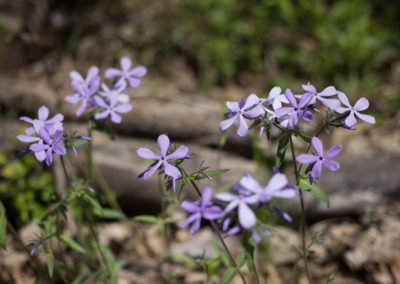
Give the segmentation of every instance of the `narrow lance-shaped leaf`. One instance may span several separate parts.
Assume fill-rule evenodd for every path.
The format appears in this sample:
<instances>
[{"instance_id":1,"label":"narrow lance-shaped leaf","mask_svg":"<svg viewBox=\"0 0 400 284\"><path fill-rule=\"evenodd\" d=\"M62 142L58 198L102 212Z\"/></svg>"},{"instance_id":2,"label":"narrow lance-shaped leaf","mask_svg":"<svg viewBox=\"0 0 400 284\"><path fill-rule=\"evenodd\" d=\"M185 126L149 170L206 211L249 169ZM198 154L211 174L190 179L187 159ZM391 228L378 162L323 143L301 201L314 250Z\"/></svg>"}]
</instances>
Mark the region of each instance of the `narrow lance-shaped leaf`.
<instances>
[{"instance_id":1,"label":"narrow lance-shaped leaf","mask_svg":"<svg viewBox=\"0 0 400 284\"><path fill-rule=\"evenodd\" d=\"M69 236L65 234L61 234L63 235L60 235L60 240L64 242L67 246L74 250L83 254L85 254L85 249L78 243Z\"/></svg>"},{"instance_id":2,"label":"narrow lance-shaped leaf","mask_svg":"<svg viewBox=\"0 0 400 284\"><path fill-rule=\"evenodd\" d=\"M307 191L314 195L317 198L321 200L329 207L329 199L328 195L319 188L315 182L311 184L310 183L308 177L302 177L299 181L299 185L300 189Z\"/></svg>"},{"instance_id":3,"label":"narrow lance-shaped leaf","mask_svg":"<svg viewBox=\"0 0 400 284\"><path fill-rule=\"evenodd\" d=\"M275 167L278 169L280 169L283 163L287 149L289 144L290 138L290 133L286 133L280 138L279 142L276 159L275 163Z\"/></svg>"}]
</instances>

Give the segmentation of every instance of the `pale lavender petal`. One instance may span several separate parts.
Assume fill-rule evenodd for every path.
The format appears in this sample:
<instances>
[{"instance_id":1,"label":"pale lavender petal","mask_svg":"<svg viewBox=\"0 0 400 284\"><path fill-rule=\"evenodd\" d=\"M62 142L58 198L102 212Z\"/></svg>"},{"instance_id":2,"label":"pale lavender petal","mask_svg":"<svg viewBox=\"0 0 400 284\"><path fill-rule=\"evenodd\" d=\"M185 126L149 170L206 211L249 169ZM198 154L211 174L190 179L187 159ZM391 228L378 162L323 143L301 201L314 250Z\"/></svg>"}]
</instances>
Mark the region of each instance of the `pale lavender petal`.
<instances>
[{"instance_id":1,"label":"pale lavender petal","mask_svg":"<svg viewBox=\"0 0 400 284\"><path fill-rule=\"evenodd\" d=\"M318 97L320 98L318 98L320 102L329 108L335 110L340 106L340 101L336 99L329 99Z\"/></svg>"},{"instance_id":2,"label":"pale lavender petal","mask_svg":"<svg viewBox=\"0 0 400 284\"><path fill-rule=\"evenodd\" d=\"M293 107L297 107L297 102L292 91L290 89L286 89L285 94L285 95L289 102Z\"/></svg>"},{"instance_id":3,"label":"pale lavender petal","mask_svg":"<svg viewBox=\"0 0 400 284\"><path fill-rule=\"evenodd\" d=\"M120 59L120 63L123 71L128 72L130 68L132 63L130 59L127 57L123 57Z\"/></svg>"},{"instance_id":4,"label":"pale lavender petal","mask_svg":"<svg viewBox=\"0 0 400 284\"><path fill-rule=\"evenodd\" d=\"M233 117L223 121L219 123L219 129L222 131L226 130L228 128L234 123L237 118L238 115L237 115Z\"/></svg>"},{"instance_id":5,"label":"pale lavender petal","mask_svg":"<svg viewBox=\"0 0 400 284\"><path fill-rule=\"evenodd\" d=\"M224 211L225 214L231 211L236 208L239 204L239 198L238 200L236 196L236 199L231 201L225 208Z\"/></svg>"},{"instance_id":6,"label":"pale lavender petal","mask_svg":"<svg viewBox=\"0 0 400 284\"><path fill-rule=\"evenodd\" d=\"M30 145L29 149L33 152L39 152L47 150L49 147L48 145L44 144L33 144L31 145Z\"/></svg>"},{"instance_id":7,"label":"pale lavender petal","mask_svg":"<svg viewBox=\"0 0 400 284\"><path fill-rule=\"evenodd\" d=\"M160 150L161 156L166 156L166 154L170 144L170 140L168 136L164 134L161 134L157 139Z\"/></svg>"},{"instance_id":8,"label":"pale lavender petal","mask_svg":"<svg viewBox=\"0 0 400 284\"><path fill-rule=\"evenodd\" d=\"M26 135L18 135L17 138L19 141L28 143L35 142L40 140L40 138L36 137L34 137Z\"/></svg>"},{"instance_id":9,"label":"pale lavender petal","mask_svg":"<svg viewBox=\"0 0 400 284\"><path fill-rule=\"evenodd\" d=\"M242 203L239 204L238 213L239 221L242 226L247 229L251 228L252 227L256 224L256 217L254 213L251 209L247 204L242 202Z\"/></svg>"},{"instance_id":10,"label":"pale lavender petal","mask_svg":"<svg viewBox=\"0 0 400 284\"><path fill-rule=\"evenodd\" d=\"M329 86L319 93L320 96L333 96L337 94L338 93L335 87L333 86Z\"/></svg>"},{"instance_id":11,"label":"pale lavender petal","mask_svg":"<svg viewBox=\"0 0 400 284\"><path fill-rule=\"evenodd\" d=\"M367 98L363 97L361 98L356 102L354 106L354 110L358 111L362 111L367 109L369 106L369 102Z\"/></svg>"},{"instance_id":12,"label":"pale lavender petal","mask_svg":"<svg viewBox=\"0 0 400 284\"><path fill-rule=\"evenodd\" d=\"M142 158L150 160L159 160L160 158L160 156L155 154L154 152L149 149L145 148L140 148L136 150L137 155L141 157Z\"/></svg>"},{"instance_id":13,"label":"pale lavender petal","mask_svg":"<svg viewBox=\"0 0 400 284\"><path fill-rule=\"evenodd\" d=\"M215 195L215 198L222 201L229 202L237 198L237 196L231 193L227 192L220 192Z\"/></svg>"},{"instance_id":14,"label":"pale lavender petal","mask_svg":"<svg viewBox=\"0 0 400 284\"><path fill-rule=\"evenodd\" d=\"M323 165L331 171L338 171L340 169L340 165L339 162L333 160L325 159L324 159L322 163L323 163Z\"/></svg>"},{"instance_id":15,"label":"pale lavender petal","mask_svg":"<svg viewBox=\"0 0 400 284\"><path fill-rule=\"evenodd\" d=\"M140 86L141 82L141 80L137 78L133 77L128 77L127 79L129 83L129 85L133 88L138 88Z\"/></svg>"},{"instance_id":16,"label":"pale lavender petal","mask_svg":"<svg viewBox=\"0 0 400 284\"><path fill-rule=\"evenodd\" d=\"M297 156L296 160L301 163L306 164L308 164L316 162L319 158L316 156L309 154L302 154L298 156Z\"/></svg>"},{"instance_id":17,"label":"pale lavender petal","mask_svg":"<svg viewBox=\"0 0 400 284\"><path fill-rule=\"evenodd\" d=\"M183 228L184 227L185 227L196 220L201 218L201 217L200 213L195 213L190 215L186 218L180 222L179 227Z\"/></svg>"},{"instance_id":18,"label":"pale lavender petal","mask_svg":"<svg viewBox=\"0 0 400 284\"><path fill-rule=\"evenodd\" d=\"M258 117L259 116L264 114L265 112L264 108L260 105L256 105L253 109L246 111L243 113L245 116L245 117L253 119Z\"/></svg>"},{"instance_id":19,"label":"pale lavender petal","mask_svg":"<svg viewBox=\"0 0 400 284\"><path fill-rule=\"evenodd\" d=\"M262 188L258 181L253 178L253 177L249 175L245 175L247 176L242 177L240 181L239 182L240 186L241 186L247 190L254 193L259 192Z\"/></svg>"},{"instance_id":20,"label":"pale lavender petal","mask_svg":"<svg viewBox=\"0 0 400 284\"><path fill-rule=\"evenodd\" d=\"M65 97L65 101L71 104L75 104L79 102L81 100L80 96L76 95L70 95L72 96L67 96Z\"/></svg>"},{"instance_id":21,"label":"pale lavender petal","mask_svg":"<svg viewBox=\"0 0 400 284\"><path fill-rule=\"evenodd\" d=\"M322 142L318 137L314 136L313 138L312 136L312 140L311 143L314 150L315 150L319 157L322 157L323 155L323 144Z\"/></svg>"},{"instance_id":22,"label":"pale lavender petal","mask_svg":"<svg viewBox=\"0 0 400 284\"><path fill-rule=\"evenodd\" d=\"M108 79L112 79L114 78L122 75L122 72L119 70L114 68L110 68L105 71L105 77Z\"/></svg>"},{"instance_id":23,"label":"pale lavender petal","mask_svg":"<svg viewBox=\"0 0 400 284\"><path fill-rule=\"evenodd\" d=\"M287 176L281 173L276 173L270 180L264 190L268 192L274 192L279 190L286 186L288 183L288 181Z\"/></svg>"},{"instance_id":24,"label":"pale lavender petal","mask_svg":"<svg viewBox=\"0 0 400 284\"><path fill-rule=\"evenodd\" d=\"M71 79L72 80L77 81L81 83L85 81L84 80L80 74L76 71L71 71L69 74L69 75Z\"/></svg>"},{"instance_id":25,"label":"pale lavender petal","mask_svg":"<svg viewBox=\"0 0 400 284\"><path fill-rule=\"evenodd\" d=\"M37 160L41 162L43 162L46 158L46 152L44 151L40 151L42 152L35 152L34 154Z\"/></svg>"},{"instance_id":26,"label":"pale lavender petal","mask_svg":"<svg viewBox=\"0 0 400 284\"><path fill-rule=\"evenodd\" d=\"M38 118L43 121L45 121L48 117L49 115L49 111L47 107L45 106L41 106L38 111Z\"/></svg>"},{"instance_id":27,"label":"pale lavender petal","mask_svg":"<svg viewBox=\"0 0 400 284\"><path fill-rule=\"evenodd\" d=\"M108 109L109 107L101 97L95 96L94 98L97 106L98 106L104 109Z\"/></svg>"},{"instance_id":28,"label":"pale lavender petal","mask_svg":"<svg viewBox=\"0 0 400 284\"><path fill-rule=\"evenodd\" d=\"M273 87L270 91L268 97L269 99L273 99L280 95L281 93L281 88L279 87Z\"/></svg>"},{"instance_id":29,"label":"pale lavender petal","mask_svg":"<svg viewBox=\"0 0 400 284\"><path fill-rule=\"evenodd\" d=\"M24 121L28 123L31 123L32 125L33 121L31 118L24 116L19 118L21 119L20 120Z\"/></svg>"},{"instance_id":30,"label":"pale lavender petal","mask_svg":"<svg viewBox=\"0 0 400 284\"><path fill-rule=\"evenodd\" d=\"M232 111L237 112L240 110L239 105L237 102L229 101L228 102L227 100L226 105L228 108L229 109Z\"/></svg>"},{"instance_id":31,"label":"pale lavender petal","mask_svg":"<svg viewBox=\"0 0 400 284\"><path fill-rule=\"evenodd\" d=\"M350 111L350 108L346 107L342 107L340 106L334 109L334 111L338 113L342 114L346 112Z\"/></svg>"},{"instance_id":32,"label":"pale lavender petal","mask_svg":"<svg viewBox=\"0 0 400 284\"><path fill-rule=\"evenodd\" d=\"M256 94L250 94L247 98L242 108L240 109L246 110L251 107L252 107L257 104L260 100Z\"/></svg>"},{"instance_id":33,"label":"pale lavender petal","mask_svg":"<svg viewBox=\"0 0 400 284\"><path fill-rule=\"evenodd\" d=\"M312 174L313 179L317 180L320 177L322 168L322 163L319 161L317 161L314 165L311 171L311 176Z\"/></svg>"},{"instance_id":34,"label":"pale lavender petal","mask_svg":"<svg viewBox=\"0 0 400 284\"><path fill-rule=\"evenodd\" d=\"M51 144L52 141L50 136L48 132L44 129L41 129L39 133L39 135L47 144Z\"/></svg>"},{"instance_id":35,"label":"pale lavender petal","mask_svg":"<svg viewBox=\"0 0 400 284\"><path fill-rule=\"evenodd\" d=\"M349 101L346 95L342 92L338 92L338 97L343 104L348 107L351 108L350 102Z\"/></svg>"},{"instance_id":36,"label":"pale lavender petal","mask_svg":"<svg viewBox=\"0 0 400 284\"><path fill-rule=\"evenodd\" d=\"M297 123L298 121L298 119L297 112L293 112L290 116L288 125L289 127L289 128L293 129Z\"/></svg>"},{"instance_id":37,"label":"pale lavender petal","mask_svg":"<svg viewBox=\"0 0 400 284\"><path fill-rule=\"evenodd\" d=\"M239 126L237 130L237 134L242 137L246 136L248 132L248 126L245 120L242 115L239 115Z\"/></svg>"},{"instance_id":38,"label":"pale lavender petal","mask_svg":"<svg viewBox=\"0 0 400 284\"><path fill-rule=\"evenodd\" d=\"M167 160L172 160L181 159L185 158L188 154L188 147L183 145L182 144L179 148L172 153L167 156L166 157Z\"/></svg>"},{"instance_id":39,"label":"pale lavender petal","mask_svg":"<svg viewBox=\"0 0 400 284\"><path fill-rule=\"evenodd\" d=\"M238 226L234 226L236 227L233 227L228 231L226 233L227 236L232 236L238 234L240 231L240 227Z\"/></svg>"},{"instance_id":40,"label":"pale lavender petal","mask_svg":"<svg viewBox=\"0 0 400 284\"><path fill-rule=\"evenodd\" d=\"M324 154L325 159L326 158L332 158L338 156L341 152L343 148L343 146L339 144L337 144L333 146Z\"/></svg>"},{"instance_id":41,"label":"pale lavender petal","mask_svg":"<svg viewBox=\"0 0 400 284\"><path fill-rule=\"evenodd\" d=\"M312 94L310 93L307 93L303 94L298 105L298 108L302 109L306 107L306 106L310 104L310 100L316 97Z\"/></svg>"},{"instance_id":42,"label":"pale lavender petal","mask_svg":"<svg viewBox=\"0 0 400 284\"><path fill-rule=\"evenodd\" d=\"M278 117L284 116L288 114L293 112L295 110L291 107L283 107L281 108L276 110L275 113Z\"/></svg>"},{"instance_id":43,"label":"pale lavender petal","mask_svg":"<svg viewBox=\"0 0 400 284\"><path fill-rule=\"evenodd\" d=\"M118 114L115 112L110 112L111 114L111 119L113 122L118 124L121 123L122 119L122 117Z\"/></svg>"},{"instance_id":44,"label":"pale lavender petal","mask_svg":"<svg viewBox=\"0 0 400 284\"><path fill-rule=\"evenodd\" d=\"M199 218L195 220L189 231L192 235L196 233L200 228L201 224L201 218Z\"/></svg>"},{"instance_id":45,"label":"pale lavender petal","mask_svg":"<svg viewBox=\"0 0 400 284\"><path fill-rule=\"evenodd\" d=\"M203 213L203 218L209 220L213 220L218 219L223 217L223 212L219 206L211 206L207 208L206 209Z\"/></svg>"},{"instance_id":46,"label":"pale lavender petal","mask_svg":"<svg viewBox=\"0 0 400 284\"><path fill-rule=\"evenodd\" d=\"M375 124L375 122L376 122L374 117L369 115L358 113L360 112L355 112L355 115L360 119L366 122L371 124Z\"/></svg>"},{"instance_id":47,"label":"pale lavender petal","mask_svg":"<svg viewBox=\"0 0 400 284\"><path fill-rule=\"evenodd\" d=\"M126 113L132 110L132 108L133 108L131 104L122 104L117 106L113 109L117 112L120 113Z\"/></svg>"},{"instance_id":48,"label":"pale lavender petal","mask_svg":"<svg viewBox=\"0 0 400 284\"><path fill-rule=\"evenodd\" d=\"M182 176L178 168L172 165L165 161L163 162L164 170L165 174L175 179L176 179Z\"/></svg>"},{"instance_id":49,"label":"pale lavender petal","mask_svg":"<svg viewBox=\"0 0 400 284\"><path fill-rule=\"evenodd\" d=\"M192 213L199 211L199 206L194 202L186 200L184 200L181 204L180 206L184 211Z\"/></svg>"},{"instance_id":50,"label":"pale lavender petal","mask_svg":"<svg viewBox=\"0 0 400 284\"><path fill-rule=\"evenodd\" d=\"M284 190L280 190L273 193L273 196L277 198L282 198L287 199L294 198L298 196L298 191L295 189L282 189Z\"/></svg>"},{"instance_id":51,"label":"pale lavender petal","mask_svg":"<svg viewBox=\"0 0 400 284\"><path fill-rule=\"evenodd\" d=\"M60 114L57 114L52 118L48 120L47 119L47 123L55 124L60 122L63 121L64 117L63 114L59 113Z\"/></svg>"},{"instance_id":52,"label":"pale lavender petal","mask_svg":"<svg viewBox=\"0 0 400 284\"><path fill-rule=\"evenodd\" d=\"M129 72L129 76L142 77L146 75L147 74L147 70L146 67L142 66L138 66L133 69L133 70Z\"/></svg>"},{"instance_id":53,"label":"pale lavender petal","mask_svg":"<svg viewBox=\"0 0 400 284\"><path fill-rule=\"evenodd\" d=\"M143 174L143 178L146 179L147 179L155 173L157 169L161 166L162 162L161 160L159 161L153 165L148 168Z\"/></svg>"},{"instance_id":54,"label":"pale lavender petal","mask_svg":"<svg viewBox=\"0 0 400 284\"><path fill-rule=\"evenodd\" d=\"M109 93L108 99L109 101L109 105L113 107L117 104L118 100L118 98L119 94L115 91L113 91Z\"/></svg>"},{"instance_id":55,"label":"pale lavender petal","mask_svg":"<svg viewBox=\"0 0 400 284\"><path fill-rule=\"evenodd\" d=\"M354 111L350 111L350 112L346 119L345 118L345 122L346 126L350 127L354 126L357 122L356 117L355 119Z\"/></svg>"},{"instance_id":56,"label":"pale lavender petal","mask_svg":"<svg viewBox=\"0 0 400 284\"><path fill-rule=\"evenodd\" d=\"M108 110L104 110L106 111L96 113L95 115L95 119L98 120L102 120L106 118L108 115L109 117L110 111Z\"/></svg>"},{"instance_id":57,"label":"pale lavender petal","mask_svg":"<svg viewBox=\"0 0 400 284\"><path fill-rule=\"evenodd\" d=\"M76 114L78 117L82 115L85 111L87 106L87 101L85 100L83 100L80 106L76 112Z\"/></svg>"},{"instance_id":58,"label":"pale lavender petal","mask_svg":"<svg viewBox=\"0 0 400 284\"><path fill-rule=\"evenodd\" d=\"M313 85L309 84L305 84L307 85L302 85L303 90L307 92L313 93L317 93L316 89Z\"/></svg>"},{"instance_id":59,"label":"pale lavender petal","mask_svg":"<svg viewBox=\"0 0 400 284\"><path fill-rule=\"evenodd\" d=\"M47 150L46 157L46 163L49 167L52 163L53 159L52 155L52 151L51 150Z\"/></svg>"},{"instance_id":60,"label":"pale lavender petal","mask_svg":"<svg viewBox=\"0 0 400 284\"><path fill-rule=\"evenodd\" d=\"M99 69L97 67L93 66L89 68L88 74L86 79L86 83L88 84L98 75L99 71Z\"/></svg>"},{"instance_id":61,"label":"pale lavender petal","mask_svg":"<svg viewBox=\"0 0 400 284\"><path fill-rule=\"evenodd\" d=\"M213 193L213 189L210 187L205 187L202 193L201 202L201 207L204 207L211 201Z\"/></svg>"}]
</instances>

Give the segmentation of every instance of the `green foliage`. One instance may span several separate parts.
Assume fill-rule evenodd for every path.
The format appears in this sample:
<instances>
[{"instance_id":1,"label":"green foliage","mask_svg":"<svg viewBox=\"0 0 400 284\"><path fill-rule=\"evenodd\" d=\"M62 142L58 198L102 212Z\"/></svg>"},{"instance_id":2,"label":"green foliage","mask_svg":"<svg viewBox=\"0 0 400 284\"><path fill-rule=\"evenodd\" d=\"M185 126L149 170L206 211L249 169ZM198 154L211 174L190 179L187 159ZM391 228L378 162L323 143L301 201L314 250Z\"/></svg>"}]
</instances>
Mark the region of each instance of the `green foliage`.
<instances>
[{"instance_id":1,"label":"green foliage","mask_svg":"<svg viewBox=\"0 0 400 284\"><path fill-rule=\"evenodd\" d=\"M5 209L1 201L0 202L0 248L5 247L6 241L6 237L7 219Z\"/></svg>"},{"instance_id":2,"label":"green foliage","mask_svg":"<svg viewBox=\"0 0 400 284\"><path fill-rule=\"evenodd\" d=\"M283 163L287 149L289 145L291 134L290 132L285 132L281 138L279 140L275 164L276 169L280 169Z\"/></svg>"},{"instance_id":3,"label":"green foliage","mask_svg":"<svg viewBox=\"0 0 400 284\"><path fill-rule=\"evenodd\" d=\"M299 185L300 189L311 193L312 194L317 198L321 200L329 207L329 199L328 195L319 188L315 182L311 184L308 177L306 175L299 180Z\"/></svg>"}]
</instances>

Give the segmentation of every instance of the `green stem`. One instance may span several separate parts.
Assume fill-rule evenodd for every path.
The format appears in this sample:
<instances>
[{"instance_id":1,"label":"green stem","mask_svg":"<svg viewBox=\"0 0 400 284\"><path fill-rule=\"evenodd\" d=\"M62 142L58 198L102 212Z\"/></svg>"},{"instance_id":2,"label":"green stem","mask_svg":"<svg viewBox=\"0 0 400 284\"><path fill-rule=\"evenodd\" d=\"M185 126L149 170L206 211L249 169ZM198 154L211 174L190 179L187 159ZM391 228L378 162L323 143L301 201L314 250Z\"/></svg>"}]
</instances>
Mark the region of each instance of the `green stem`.
<instances>
[{"instance_id":1,"label":"green stem","mask_svg":"<svg viewBox=\"0 0 400 284\"><path fill-rule=\"evenodd\" d=\"M309 270L308 263L308 250L306 244L306 221L305 210L303 194L300 188L299 189L299 195L301 211L301 219L300 230L302 238L302 251L306 273L309 283L313 283L312 277ZM292 157L294 165L294 172L296 180L296 184L298 185L299 181L299 171L297 167L297 165L294 148L293 144L292 135L290 135L289 138Z\"/></svg>"},{"instance_id":2,"label":"green stem","mask_svg":"<svg viewBox=\"0 0 400 284\"><path fill-rule=\"evenodd\" d=\"M244 276L240 270L240 268L236 262L228 247L223 238L220 232L218 227L215 222L210 220L211 225L214 231L222 245L228 256L230 260L232 268L233 267L237 271L240 276L243 283L246 284L247 284L247 282ZM190 181L192 185L196 191L200 198L202 196L201 193L201 192L197 185L192 181Z\"/></svg>"},{"instance_id":3,"label":"green stem","mask_svg":"<svg viewBox=\"0 0 400 284\"><path fill-rule=\"evenodd\" d=\"M94 227L92 220L90 216L88 216L88 221L90 230L94 240L95 240L95 242L101 258L107 271L107 275L109 278L112 274L107 262L106 258L104 254L99 241L97 237L97 234Z\"/></svg>"},{"instance_id":4,"label":"green stem","mask_svg":"<svg viewBox=\"0 0 400 284\"><path fill-rule=\"evenodd\" d=\"M92 178L93 170L92 150L92 140L89 140L88 143L86 157L86 166L87 180L90 182ZM90 118L87 123L87 135L88 137L92 137L92 124L90 120Z\"/></svg>"}]
</instances>

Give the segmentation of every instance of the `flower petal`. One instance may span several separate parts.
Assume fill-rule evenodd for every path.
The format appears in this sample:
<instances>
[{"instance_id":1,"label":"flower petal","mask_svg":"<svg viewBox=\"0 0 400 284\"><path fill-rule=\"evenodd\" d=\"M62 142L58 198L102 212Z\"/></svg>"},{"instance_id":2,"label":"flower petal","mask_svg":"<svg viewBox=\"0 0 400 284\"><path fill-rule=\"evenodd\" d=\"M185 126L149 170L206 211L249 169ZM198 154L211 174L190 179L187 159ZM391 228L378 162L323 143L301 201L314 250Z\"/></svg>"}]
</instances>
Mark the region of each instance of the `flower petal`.
<instances>
[{"instance_id":1,"label":"flower petal","mask_svg":"<svg viewBox=\"0 0 400 284\"><path fill-rule=\"evenodd\" d=\"M121 124L122 118L120 115L113 111L109 112L111 113L111 119L113 122L119 124L120 122Z\"/></svg>"},{"instance_id":2,"label":"flower petal","mask_svg":"<svg viewBox=\"0 0 400 284\"><path fill-rule=\"evenodd\" d=\"M236 115L219 123L219 129L222 131L226 130L228 128L234 123L238 116L239 115Z\"/></svg>"},{"instance_id":3,"label":"flower petal","mask_svg":"<svg viewBox=\"0 0 400 284\"><path fill-rule=\"evenodd\" d=\"M338 92L334 86L329 86L324 89L324 90L319 93L320 96L324 97L329 96L333 96L337 94Z\"/></svg>"},{"instance_id":4,"label":"flower petal","mask_svg":"<svg viewBox=\"0 0 400 284\"><path fill-rule=\"evenodd\" d=\"M323 155L323 144L322 142L318 137L314 136L313 138L312 136L312 140L311 143L314 150L315 150L319 157L322 157Z\"/></svg>"},{"instance_id":5,"label":"flower petal","mask_svg":"<svg viewBox=\"0 0 400 284\"><path fill-rule=\"evenodd\" d=\"M165 174L175 179L176 179L182 176L178 168L170 164L166 161L163 162L164 170Z\"/></svg>"},{"instance_id":6,"label":"flower petal","mask_svg":"<svg viewBox=\"0 0 400 284\"><path fill-rule=\"evenodd\" d=\"M264 190L270 193L280 190L288 184L288 181L287 176L281 173L275 173L268 183Z\"/></svg>"},{"instance_id":7,"label":"flower petal","mask_svg":"<svg viewBox=\"0 0 400 284\"><path fill-rule=\"evenodd\" d=\"M367 98L363 97L361 98L355 103L354 108L357 111L361 111L366 110L369 106L369 102Z\"/></svg>"},{"instance_id":8,"label":"flower petal","mask_svg":"<svg viewBox=\"0 0 400 284\"><path fill-rule=\"evenodd\" d=\"M256 217L254 213L249 206L245 203L241 202L239 205L238 212L239 221L242 226L247 229L251 228L252 227L256 224Z\"/></svg>"},{"instance_id":9,"label":"flower petal","mask_svg":"<svg viewBox=\"0 0 400 284\"><path fill-rule=\"evenodd\" d=\"M147 70L146 67L142 66L139 66L135 67L130 73L129 71L129 76L142 77L146 75L147 74Z\"/></svg>"},{"instance_id":10,"label":"flower petal","mask_svg":"<svg viewBox=\"0 0 400 284\"><path fill-rule=\"evenodd\" d=\"M237 116L239 117L239 126L237 130L237 134L242 137L246 136L248 132L248 126L245 120L242 115Z\"/></svg>"},{"instance_id":11,"label":"flower petal","mask_svg":"<svg viewBox=\"0 0 400 284\"><path fill-rule=\"evenodd\" d=\"M203 207L203 208L211 201L213 193L213 189L210 187L205 187L202 193L201 202L201 207Z\"/></svg>"},{"instance_id":12,"label":"flower petal","mask_svg":"<svg viewBox=\"0 0 400 284\"><path fill-rule=\"evenodd\" d=\"M332 158L338 156L341 152L343 148L343 146L339 144L337 144L335 145L330 148L329 149L324 155L324 158Z\"/></svg>"},{"instance_id":13,"label":"flower petal","mask_svg":"<svg viewBox=\"0 0 400 284\"><path fill-rule=\"evenodd\" d=\"M160 156L156 155L154 152L149 149L145 148L138 148L136 151L137 155L141 157L142 158L150 160L159 160L160 158Z\"/></svg>"},{"instance_id":14,"label":"flower petal","mask_svg":"<svg viewBox=\"0 0 400 284\"><path fill-rule=\"evenodd\" d=\"M339 91L338 93L338 97L341 102L346 106L350 108L351 108L351 105L347 97L344 93Z\"/></svg>"},{"instance_id":15,"label":"flower petal","mask_svg":"<svg viewBox=\"0 0 400 284\"><path fill-rule=\"evenodd\" d=\"M237 196L229 192L222 192L215 194L215 198L222 201L229 202L237 198Z\"/></svg>"},{"instance_id":16,"label":"flower petal","mask_svg":"<svg viewBox=\"0 0 400 284\"><path fill-rule=\"evenodd\" d=\"M336 161L327 159L324 159L322 163L323 163L323 165L331 171L336 171L340 169L340 163Z\"/></svg>"},{"instance_id":17,"label":"flower petal","mask_svg":"<svg viewBox=\"0 0 400 284\"><path fill-rule=\"evenodd\" d=\"M41 106L38 111L38 118L43 121L44 121L48 118L49 114L49 109L45 106Z\"/></svg>"},{"instance_id":18,"label":"flower petal","mask_svg":"<svg viewBox=\"0 0 400 284\"><path fill-rule=\"evenodd\" d=\"M131 60L127 57L122 57L120 60L120 64L122 69L124 72L128 72L132 64Z\"/></svg>"},{"instance_id":19,"label":"flower petal","mask_svg":"<svg viewBox=\"0 0 400 284\"><path fill-rule=\"evenodd\" d=\"M147 179L155 173L157 169L161 166L162 162L163 161L157 161L157 162L150 166L143 174L143 178L146 179Z\"/></svg>"},{"instance_id":20,"label":"flower petal","mask_svg":"<svg viewBox=\"0 0 400 284\"><path fill-rule=\"evenodd\" d=\"M314 165L311 171L312 178L316 180L320 178L322 167L322 163L319 161L317 161Z\"/></svg>"},{"instance_id":21,"label":"flower petal","mask_svg":"<svg viewBox=\"0 0 400 284\"><path fill-rule=\"evenodd\" d=\"M172 153L167 156L166 157L167 160L172 160L181 159L185 158L188 154L188 147L183 145L182 144L179 148Z\"/></svg>"},{"instance_id":22,"label":"flower petal","mask_svg":"<svg viewBox=\"0 0 400 284\"><path fill-rule=\"evenodd\" d=\"M105 78L109 79L113 79L114 78L122 75L122 72L120 70L113 68L108 68L105 72Z\"/></svg>"},{"instance_id":23,"label":"flower petal","mask_svg":"<svg viewBox=\"0 0 400 284\"><path fill-rule=\"evenodd\" d=\"M355 115L360 119L366 122L371 124L375 124L375 122L376 122L374 117L369 115L358 113L360 112L355 112Z\"/></svg>"},{"instance_id":24,"label":"flower petal","mask_svg":"<svg viewBox=\"0 0 400 284\"><path fill-rule=\"evenodd\" d=\"M318 100L323 104L329 108L335 110L340 106L340 101L336 99L328 99L319 97Z\"/></svg>"},{"instance_id":25,"label":"flower petal","mask_svg":"<svg viewBox=\"0 0 400 284\"><path fill-rule=\"evenodd\" d=\"M296 160L301 163L306 164L310 164L316 162L319 158L317 156L309 154L300 154L300 155L296 157Z\"/></svg>"},{"instance_id":26,"label":"flower petal","mask_svg":"<svg viewBox=\"0 0 400 284\"><path fill-rule=\"evenodd\" d=\"M117 112L120 113L127 113L133 109L131 108L133 108L131 104L122 104L117 106L113 109Z\"/></svg>"},{"instance_id":27,"label":"flower petal","mask_svg":"<svg viewBox=\"0 0 400 284\"><path fill-rule=\"evenodd\" d=\"M161 156L166 156L166 154L170 144L170 140L168 136L164 134L160 134L162 135L159 135L158 139L157 139L160 150Z\"/></svg>"},{"instance_id":28,"label":"flower petal","mask_svg":"<svg viewBox=\"0 0 400 284\"><path fill-rule=\"evenodd\" d=\"M350 128L356 124L357 122L356 117L355 119L354 111L350 111L350 112L346 119L345 118L345 122L346 126L350 127Z\"/></svg>"},{"instance_id":29,"label":"flower petal","mask_svg":"<svg viewBox=\"0 0 400 284\"><path fill-rule=\"evenodd\" d=\"M196 205L196 202L188 201L189 200L184 200L181 204L180 206L184 211L192 213L199 211L199 207L197 203Z\"/></svg>"}]
</instances>

